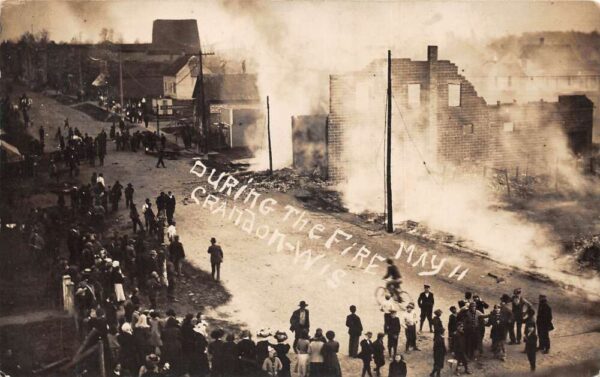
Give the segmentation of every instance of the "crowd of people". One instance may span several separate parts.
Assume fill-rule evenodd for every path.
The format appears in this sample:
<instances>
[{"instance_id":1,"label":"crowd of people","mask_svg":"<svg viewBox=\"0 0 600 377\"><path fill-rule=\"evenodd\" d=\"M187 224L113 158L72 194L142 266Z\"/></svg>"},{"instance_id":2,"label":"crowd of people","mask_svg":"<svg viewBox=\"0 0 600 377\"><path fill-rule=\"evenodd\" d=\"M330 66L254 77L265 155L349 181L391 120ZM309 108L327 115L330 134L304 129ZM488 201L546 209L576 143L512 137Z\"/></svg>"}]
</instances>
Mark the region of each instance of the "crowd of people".
<instances>
[{"instance_id":1,"label":"crowd of people","mask_svg":"<svg viewBox=\"0 0 600 377\"><path fill-rule=\"evenodd\" d=\"M547 355L550 350L550 333L554 328L552 321L552 311L544 294L539 295L537 315L533 304L524 298L520 288L514 289L513 295L503 294L498 303L493 305L490 312L485 313L491 306L476 294L466 291L463 299L458 300L457 306L450 306L447 326L445 327L441 318L443 311L439 308L434 310L434 295L426 284L417 301L420 312L419 316L415 311L415 304L409 302L404 313L399 317L391 294L387 294L380 308L384 313L384 331L378 335L378 339L387 335L388 340L387 347L389 358L397 356L398 340L402 327L405 331L406 342L405 353L410 353L410 350L420 351L417 342L417 325L421 333L426 319L433 336L433 367L430 376L439 376L444 365L448 353L452 356L448 360L453 367L455 373L459 375L459 367L463 367L466 374L471 374L469 363L479 358L484 352L484 341L486 334L486 327L490 328L489 336L491 340L490 348L494 358L506 361L505 341L510 340L509 345L525 344L524 350L532 371L536 370L536 357L538 350ZM350 355L356 354L356 340L359 335L360 326L354 325L351 329ZM378 370L380 366L384 347L374 347L373 358ZM365 366L363 375L369 371L370 358L362 357ZM350 323L356 323L356 319L351 321L349 316ZM374 356L377 350L379 357Z\"/></svg>"},{"instance_id":2,"label":"crowd of people","mask_svg":"<svg viewBox=\"0 0 600 377\"><path fill-rule=\"evenodd\" d=\"M162 192L153 200L146 198L138 211L133 183L123 186L117 179L111 186L103 173L94 172L88 182L58 193L58 206L53 210L35 209L31 211L23 230L27 237L32 258L42 269L50 260L52 289L57 300L61 300L65 275L72 282L78 331L84 345L101 344L105 356L105 366L113 376L221 376L226 377L257 376L290 377L293 373L301 377L342 377L342 370L338 356L340 346L334 330L317 328L312 332L307 301L300 301L290 318L289 330L294 336L293 342L289 343L287 330L263 328L255 334L256 342L249 330L227 331L208 323L202 308L181 316L168 306L176 300L175 289L182 274L182 263L186 256L176 228L176 199L172 191ZM392 293L386 295L380 309L383 313L383 330L377 332L365 331L355 305L350 306L345 322L349 336L348 356L362 360L361 376L405 377L409 371L404 356L421 350L417 334L422 332L426 321L433 336L431 376L439 376L447 362L457 375L461 366L470 375L469 365L484 353L484 341L488 326L493 357L506 361L505 343L508 337L510 345L525 342L524 352L529 360L531 370L535 370L537 352L549 353L550 349L549 333L553 330L552 311L545 296L540 294L537 314L533 304L523 297L521 289L515 289L512 296L504 293L497 304L491 305L469 291L450 309L445 327L442 319L443 311L435 306L434 295L426 284L416 303L411 302L400 312ZM94 168L96 156L103 166L107 140L115 140L118 150L136 151L141 141L145 148L154 149L159 142L165 148L164 136L136 131L132 134L120 124L118 131L114 124L108 136L103 130L94 138L71 127L66 119L63 130L59 127L56 136L63 161L70 171L71 176L77 175L82 160ZM131 221L132 234L115 232L106 237L105 217L118 211L123 196ZM220 265L223 260L223 250L213 237L208 248L214 281L220 280ZM59 183L61 173L52 159L49 175ZM388 272L396 285L400 280L399 272L391 262ZM95 360L86 360L76 366L80 370L94 367ZM64 235L69 255L62 256L60 245ZM398 351L402 329L405 337L404 353ZM43 151L45 130L40 126L39 139ZM67 194L70 198L70 210L64 201ZM69 229L66 235L60 229Z\"/></svg>"}]
</instances>

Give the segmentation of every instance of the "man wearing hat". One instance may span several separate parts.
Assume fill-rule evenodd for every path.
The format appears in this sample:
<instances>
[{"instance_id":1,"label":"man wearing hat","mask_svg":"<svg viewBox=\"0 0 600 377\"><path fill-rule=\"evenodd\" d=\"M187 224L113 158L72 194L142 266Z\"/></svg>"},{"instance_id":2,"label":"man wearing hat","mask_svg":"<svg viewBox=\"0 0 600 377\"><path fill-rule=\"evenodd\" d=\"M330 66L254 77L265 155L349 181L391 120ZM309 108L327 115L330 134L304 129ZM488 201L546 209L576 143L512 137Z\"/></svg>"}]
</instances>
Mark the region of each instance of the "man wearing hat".
<instances>
[{"instance_id":1,"label":"man wearing hat","mask_svg":"<svg viewBox=\"0 0 600 377\"><path fill-rule=\"evenodd\" d=\"M554 329L552 322L552 310L547 301L546 295L541 294L539 297L538 311L536 323L538 331L539 341L539 349L545 354L549 353L550 347L550 343L549 332Z\"/></svg>"},{"instance_id":2,"label":"man wearing hat","mask_svg":"<svg viewBox=\"0 0 600 377\"><path fill-rule=\"evenodd\" d=\"M432 321L432 314L434 303L434 296L432 292L430 292L430 285L425 284L424 287L424 291L419 295L417 303L420 309L420 333L421 331L426 317L429 325L430 332L433 332Z\"/></svg>"},{"instance_id":3,"label":"man wearing hat","mask_svg":"<svg viewBox=\"0 0 600 377\"><path fill-rule=\"evenodd\" d=\"M440 334L441 334L445 331L441 318L442 310L437 308L434 312L435 317L434 315L432 322L433 326L434 336Z\"/></svg>"},{"instance_id":4,"label":"man wearing hat","mask_svg":"<svg viewBox=\"0 0 600 377\"><path fill-rule=\"evenodd\" d=\"M372 377L371 368L370 364L372 360L373 354L373 344L371 340L372 332L369 331L365 333L365 338L360 342L361 350L358 356L363 362L363 366L361 374L361 377L363 377L367 374Z\"/></svg>"},{"instance_id":5,"label":"man wearing hat","mask_svg":"<svg viewBox=\"0 0 600 377\"><path fill-rule=\"evenodd\" d=\"M221 246L216 243L216 239L213 237L210 239L211 245L208 249L208 254L210 254L211 269L211 273L213 280L218 281L220 280L220 266L223 261L223 252Z\"/></svg>"},{"instance_id":6,"label":"man wearing hat","mask_svg":"<svg viewBox=\"0 0 600 377\"><path fill-rule=\"evenodd\" d=\"M416 307L412 302L408 304L403 320L405 330L406 340L406 345L405 349L407 353L411 347L416 351L420 351L416 344L416 324L418 319L417 314L412 310Z\"/></svg>"},{"instance_id":7,"label":"man wearing hat","mask_svg":"<svg viewBox=\"0 0 600 377\"><path fill-rule=\"evenodd\" d=\"M513 291L512 302L512 311L514 319L514 324L510 327L509 331L510 339L511 340L509 344L520 344L522 336L522 327L524 320L524 315L530 305L522 296L522 292L521 288L518 288ZM515 331L515 326L516 328L516 334Z\"/></svg>"},{"instance_id":8,"label":"man wearing hat","mask_svg":"<svg viewBox=\"0 0 600 377\"><path fill-rule=\"evenodd\" d=\"M397 316L396 310L392 310L390 313L390 317L387 324L386 323L385 333L388 337L388 354L390 358L396 356L397 352L398 343L401 326L400 320Z\"/></svg>"},{"instance_id":9,"label":"man wearing hat","mask_svg":"<svg viewBox=\"0 0 600 377\"><path fill-rule=\"evenodd\" d=\"M309 305L303 300L299 304L299 309L295 310L292 314L290 321L290 331L294 332L295 336L294 345L294 349L300 335L305 331L309 334L310 323L309 314L309 310L305 308Z\"/></svg>"},{"instance_id":10,"label":"man wearing hat","mask_svg":"<svg viewBox=\"0 0 600 377\"><path fill-rule=\"evenodd\" d=\"M360 317L356 313L356 305L351 305L349 309L350 313L346 319L346 326L348 327L349 339L349 357L357 357L358 351L359 339L363 329L362 323Z\"/></svg>"}]
</instances>

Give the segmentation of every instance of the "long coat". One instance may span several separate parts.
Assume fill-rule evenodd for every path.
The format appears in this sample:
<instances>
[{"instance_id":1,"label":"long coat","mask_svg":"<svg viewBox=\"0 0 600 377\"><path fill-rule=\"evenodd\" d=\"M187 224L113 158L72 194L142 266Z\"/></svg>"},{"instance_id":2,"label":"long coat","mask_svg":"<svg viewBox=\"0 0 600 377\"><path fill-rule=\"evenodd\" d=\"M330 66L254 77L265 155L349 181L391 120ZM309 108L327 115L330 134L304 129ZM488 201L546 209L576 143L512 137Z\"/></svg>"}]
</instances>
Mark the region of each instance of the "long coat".
<instances>
[{"instance_id":1,"label":"long coat","mask_svg":"<svg viewBox=\"0 0 600 377\"><path fill-rule=\"evenodd\" d=\"M346 319L346 325L348 328L348 333L349 335L360 336L363 330L363 327L359 316L353 313L349 315L348 315Z\"/></svg>"},{"instance_id":2,"label":"long coat","mask_svg":"<svg viewBox=\"0 0 600 377\"><path fill-rule=\"evenodd\" d=\"M327 377L342 377L341 369L339 361L337 354L339 351L339 344L336 340L331 340L323 345L322 351L324 358L324 366L325 372Z\"/></svg>"},{"instance_id":3,"label":"long coat","mask_svg":"<svg viewBox=\"0 0 600 377\"><path fill-rule=\"evenodd\" d=\"M436 336L434 339L433 350L434 368L438 369L442 369L444 366L445 358L447 350L445 345L444 338L440 336Z\"/></svg>"},{"instance_id":4,"label":"long coat","mask_svg":"<svg viewBox=\"0 0 600 377\"><path fill-rule=\"evenodd\" d=\"M294 332L296 332L303 329L308 330L310 327L309 309L301 309L301 308L294 311L290 319L290 330ZM304 325L300 324L300 313L305 310L305 321Z\"/></svg>"},{"instance_id":5,"label":"long coat","mask_svg":"<svg viewBox=\"0 0 600 377\"><path fill-rule=\"evenodd\" d=\"M407 375L407 367L405 362L403 361L392 361L389 366L389 377L406 377Z\"/></svg>"},{"instance_id":6,"label":"long coat","mask_svg":"<svg viewBox=\"0 0 600 377\"><path fill-rule=\"evenodd\" d=\"M364 361L368 361L372 360L373 352L373 344L365 339L363 339L360 343L361 349L358 355L360 359Z\"/></svg>"},{"instance_id":7,"label":"long coat","mask_svg":"<svg viewBox=\"0 0 600 377\"><path fill-rule=\"evenodd\" d=\"M161 337L163 344L161 349L162 353L162 361L169 362L176 367L179 367L181 364L182 348L181 337L181 331L179 327L173 326L167 326L162 331Z\"/></svg>"},{"instance_id":8,"label":"long coat","mask_svg":"<svg viewBox=\"0 0 600 377\"><path fill-rule=\"evenodd\" d=\"M122 333L118 335L117 339L121 347L119 355L120 357L120 362L123 368L128 370L131 374L137 374L138 370L140 366L138 355L137 345L135 339L133 335L128 333Z\"/></svg>"},{"instance_id":9,"label":"long coat","mask_svg":"<svg viewBox=\"0 0 600 377\"><path fill-rule=\"evenodd\" d=\"M553 330L552 318L553 320L552 314L552 310L550 306L549 306L547 302L540 302L538 308L537 319L536 321L538 330L543 330L541 331L548 330L546 331Z\"/></svg>"},{"instance_id":10,"label":"long coat","mask_svg":"<svg viewBox=\"0 0 600 377\"><path fill-rule=\"evenodd\" d=\"M382 340L378 340L374 342L372 347L373 351L373 359L377 367L381 367L381 366L385 365L385 347Z\"/></svg>"}]
</instances>

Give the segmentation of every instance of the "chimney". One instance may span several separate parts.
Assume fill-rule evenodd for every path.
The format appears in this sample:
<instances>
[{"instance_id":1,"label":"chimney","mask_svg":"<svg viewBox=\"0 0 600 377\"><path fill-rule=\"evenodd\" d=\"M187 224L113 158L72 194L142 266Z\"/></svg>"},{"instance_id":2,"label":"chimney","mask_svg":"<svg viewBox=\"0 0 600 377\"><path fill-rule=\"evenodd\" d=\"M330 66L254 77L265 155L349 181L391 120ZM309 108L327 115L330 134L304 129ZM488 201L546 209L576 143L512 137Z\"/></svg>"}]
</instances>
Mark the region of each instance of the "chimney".
<instances>
[{"instance_id":1,"label":"chimney","mask_svg":"<svg viewBox=\"0 0 600 377\"><path fill-rule=\"evenodd\" d=\"M438 47L436 46L428 46L427 53L427 57L429 62L433 62L437 61L438 57Z\"/></svg>"}]
</instances>

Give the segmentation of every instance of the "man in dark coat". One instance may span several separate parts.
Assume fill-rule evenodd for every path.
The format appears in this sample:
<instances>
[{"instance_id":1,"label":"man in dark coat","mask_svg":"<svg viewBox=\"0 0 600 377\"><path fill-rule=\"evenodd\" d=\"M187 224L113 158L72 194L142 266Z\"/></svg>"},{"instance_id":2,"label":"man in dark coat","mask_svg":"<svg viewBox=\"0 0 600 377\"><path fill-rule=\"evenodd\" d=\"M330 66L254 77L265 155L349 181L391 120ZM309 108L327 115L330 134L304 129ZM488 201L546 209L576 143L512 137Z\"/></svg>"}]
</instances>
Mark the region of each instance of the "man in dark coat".
<instances>
[{"instance_id":1,"label":"man in dark coat","mask_svg":"<svg viewBox=\"0 0 600 377\"><path fill-rule=\"evenodd\" d=\"M457 330L455 333L453 343L454 349L453 349L455 357L459 365L463 365L465 369L465 374L471 374L468 368L468 364L466 352L466 339L464 331L464 326L460 321L457 328ZM457 373L458 371L458 365L457 367Z\"/></svg>"},{"instance_id":2,"label":"man in dark coat","mask_svg":"<svg viewBox=\"0 0 600 377\"><path fill-rule=\"evenodd\" d=\"M356 306L351 304L350 309L351 313L347 316L346 321L346 326L348 327L349 341L349 357L357 357L358 351L359 339L363 329L362 324L360 318L356 313Z\"/></svg>"},{"instance_id":3,"label":"man in dark coat","mask_svg":"<svg viewBox=\"0 0 600 377\"><path fill-rule=\"evenodd\" d=\"M443 337L444 331L442 327L441 332L435 333L434 338L433 351L433 355L434 363L432 372L430 373L430 377L440 377L441 371L443 369L447 350L446 349L445 342Z\"/></svg>"},{"instance_id":4,"label":"man in dark coat","mask_svg":"<svg viewBox=\"0 0 600 377\"><path fill-rule=\"evenodd\" d=\"M432 321L432 315L434 303L434 296L432 292L430 292L430 285L424 285L424 291L419 295L417 303L420 309L420 327L419 331L421 332L425 319L427 319L430 328L430 332L433 332Z\"/></svg>"},{"instance_id":5,"label":"man in dark coat","mask_svg":"<svg viewBox=\"0 0 600 377\"><path fill-rule=\"evenodd\" d=\"M550 343L549 332L554 329L552 322L552 310L547 301L547 297L543 294L539 296L539 301L537 318L536 322L539 336L539 349L545 354L549 353L550 347Z\"/></svg>"},{"instance_id":6,"label":"man in dark coat","mask_svg":"<svg viewBox=\"0 0 600 377\"><path fill-rule=\"evenodd\" d=\"M166 167L164 163L164 149L160 148L158 152L158 159L156 164L156 168L160 168L159 167L161 164L163 168L167 168Z\"/></svg>"},{"instance_id":7,"label":"man in dark coat","mask_svg":"<svg viewBox=\"0 0 600 377\"><path fill-rule=\"evenodd\" d=\"M234 341L235 338L233 334L228 334L226 337L226 341L223 345L224 374L228 377L230 376L234 377L238 372L238 351L236 343Z\"/></svg>"},{"instance_id":8,"label":"man in dark coat","mask_svg":"<svg viewBox=\"0 0 600 377\"><path fill-rule=\"evenodd\" d=\"M239 360L240 374L243 376L248 376L252 374L256 369L255 365L256 361L256 344L252 341L250 332L247 330L243 330L240 335L241 339L238 343L237 348Z\"/></svg>"},{"instance_id":9,"label":"man in dark coat","mask_svg":"<svg viewBox=\"0 0 600 377\"><path fill-rule=\"evenodd\" d=\"M371 369L370 364L372 360L373 352L373 345L371 341L372 334L371 332L367 332L364 339L360 342L361 350L358 356L363 362L363 366L361 374L361 377L363 377L367 374L372 377Z\"/></svg>"},{"instance_id":10,"label":"man in dark coat","mask_svg":"<svg viewBox=\"0 0 600 377\"><path fill-rule=\"evenodd\" d=\"M514 292L512 299L512 311L514 319L514 323L509 330L510 340L511 340L510 344L520 344L521 341L522 327L524 320L524 315L530 305L522 296L522 292L521 288L516 288ZM516 334L515 331L515 326L516 328Z\"/></svg>"},{"instance_id":11,"label":"man in dark coat","mask_svg":"<svg viewBox=\"0 0 600 377\"><path fill-rule=\"evenodd\" d=\"M167 195L166 204L166 213L168 225L173 223L173 218L175 210L176 204L176 199L174 195L173 195L171 191L168 191Z\"/></svg>"},{"instance_id":12,"label":"man in dark coat","mask_svg":"<svg viewBox=\"0 0 600 377\"><path fill-rule=\"evenodd\" d=\"M164 327L161 332L161 339L163 344L161 348L163 361L169 362L173 371L180 372L182 371L182 337L180 328L177 320L171 317L167 319Z\"/></svg>"},{"instance_id":13,"label":"man in dark coat","mask_svg":"<svg viewBox=\"0 0 600 377\"><path fill-rule=\"evenodd\" d=\"M124 191L125 196L125 200L126 208L129 208L130 206L133 202L133 195L135 191L131 183L128 183L127 186Z\"/></svg>"},{"instance_id":14,"label":"man in dark coat","mask_svg":"<svg viewBox=\"0 0 600 377\"><path fill-rule=\"evenodd\" d=\"M440 309L436 309L434 313L434 317L432 321L433 328L434 332L434 335L441 334L445 331L441 318L442 310Z\"/></svg>"},{"instance_id":15,"label":"man in dark coat","mask_svg":"<svg viewBox=\"0 0 600 377\"><path fill-rule=\"evenodd\" d=\"M211 269L211 273L213 280L218 281L220 280L220 266L223 261L223 257L224 257L222 249L217 243L216 239L214 237L210 239L211 245L208 249L208 254L210 254Z\"/></svg>"},{"instance_id":16,"label":"man in dark coat","mask_svg":"<svg viewBox=\"0 0 600 377\"><path fill-rule=\"evenodd\" d=\"M295 338L293 345L294 350L299 338L304 332L309 333L310 325L310 321L309 310L305 308L309 305L303 300L299 304L299 309L295 310L290 318L290 331L294 332Z\"/></svg>"},{"instance_id":17,"label":"man in dark coat","mask_svg":"<svg viewBox=\"0 0 600 377\"><path fill-rule=\"evenodd\" d=\"M388 338L388 343L387 345L389 357L393 357L397 354L397 350L399 338L401 327L400 320L397 315L397 312L394 310L390 312L391 315L385 329L385 333L387 334Z\"/></svg>"},{"instance_id":18,"label":"man in dark coat","mask_svg":"<svg viewBox=\"0 0 600 377\"><path fill-rule=\"evenodd\" d=\"M449 308L450 313L448 321L448 346L450 350L453 350L453 338L456 331L458 322L457 319L457 309L454 305Z\"/></svg>"},{"instance_id":19,"label":"man in dark coat","mask_svg":"<svg viewBox=\"0 0 600 377\"><path fill-rule=\"evenodd\" d=\"M184 249L182 244L179 240L179 236L175 235L173 240L169 246L169 254L170 258L174 265L178 276L182 275L181 274L181 265L184 258L185 260L185 254Z\"/></svg>"},{"instance_id":20,"label":"man in dark coat","mask_svg":"<svg viewBox=\"0 0 600 377\"><path fill-rule=\"evenodd\" d=\"M407 375L407 367L403 357L401 354L399 354L395 356L393 361L389 364L389 372L388 377L406 377Z\"/></svg>"},{"instance_id":21,"label":"man in dark coat","mask_svg":"<svg viewBox=\"0 0 600 377\"><path fill-rule=\"evenodd\" d=\"M224 365L224 343L221 339L224 334L223 330L218 329L211 332L211 337L215 340L208 345L208 352L211 356L211 376L220 377L228 377L230 376L225 376L224 371L225 366Z\"/></svg>"},{"instance_id":22,"label":"man in dark coat","mask_svg":"<svg viewBox=\"0 0 600 377\"><path fill-rule=\"evenodd\" d=\"M536 334L535 327L527 327L525 331L525 352L527 355L530 364L530 368L532 372L536 370L536 358L537 346L538 338Z\"/></svg>"}]
</instances>

